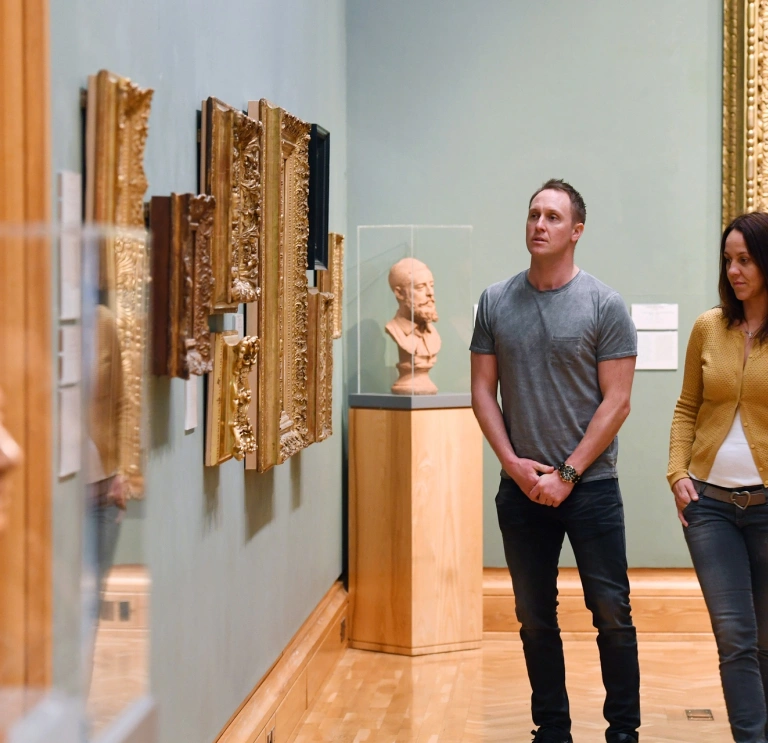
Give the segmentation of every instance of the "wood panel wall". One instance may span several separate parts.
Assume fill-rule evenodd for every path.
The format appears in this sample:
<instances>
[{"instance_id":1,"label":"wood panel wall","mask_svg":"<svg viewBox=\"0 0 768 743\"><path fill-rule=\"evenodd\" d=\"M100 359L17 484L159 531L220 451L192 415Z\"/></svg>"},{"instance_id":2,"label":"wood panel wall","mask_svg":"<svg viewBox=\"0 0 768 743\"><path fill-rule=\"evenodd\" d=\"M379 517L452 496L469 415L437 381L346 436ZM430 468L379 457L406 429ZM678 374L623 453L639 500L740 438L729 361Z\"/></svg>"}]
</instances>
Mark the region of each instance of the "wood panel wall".
<instances>
[{"instance_id":1,"label":"wood panel wall","mask_svg":"<svg viewBox=\"0 0 768 743\"><path fill-rule=\"evenodd\" d=\"M46 686L51 682L51 494L52 484L51 423L51 244L46 236L28 237L12 233L12 225L49 223L50 217L50 137L48 0L4 0L0 5L0 386L5 392L4 422L24 450L24 461L10 479L12 503L8 530L0 536L0 685Z\"/></svg>"}]
</instances>

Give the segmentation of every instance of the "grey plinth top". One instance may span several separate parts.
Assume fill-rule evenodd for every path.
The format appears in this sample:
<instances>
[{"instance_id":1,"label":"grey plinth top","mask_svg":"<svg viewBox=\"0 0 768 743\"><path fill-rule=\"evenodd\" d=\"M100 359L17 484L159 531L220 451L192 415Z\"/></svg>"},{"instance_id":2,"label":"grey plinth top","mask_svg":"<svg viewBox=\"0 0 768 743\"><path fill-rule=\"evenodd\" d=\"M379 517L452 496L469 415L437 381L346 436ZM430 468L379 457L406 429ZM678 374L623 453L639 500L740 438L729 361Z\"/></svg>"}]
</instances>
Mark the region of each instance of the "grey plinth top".
<instances>
[{"instance_id":1,"label":"grey plinth top","mask_svg":"<svg viewBox=\"0 0 768 743\"><path fill-rule=\"evenodd\" d=\"M464 408L471 407L471 393L447 393L431 395L404 395L365 393L350 393L349 398L349 407L354 408L366 408L412 410L451 408Z\"/></svg>"}]
</instances>

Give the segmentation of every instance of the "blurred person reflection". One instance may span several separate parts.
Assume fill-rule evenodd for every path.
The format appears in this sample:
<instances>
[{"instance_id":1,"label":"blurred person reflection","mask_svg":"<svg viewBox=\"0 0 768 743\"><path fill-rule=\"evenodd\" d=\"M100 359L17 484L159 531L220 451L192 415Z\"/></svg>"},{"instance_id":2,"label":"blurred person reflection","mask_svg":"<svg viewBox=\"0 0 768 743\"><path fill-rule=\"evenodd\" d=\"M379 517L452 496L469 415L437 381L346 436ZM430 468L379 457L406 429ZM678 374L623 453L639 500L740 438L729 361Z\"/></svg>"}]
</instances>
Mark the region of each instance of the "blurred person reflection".
<instances>
[{"instance_id":1,"label":"blurred person reflection","mask_svg":"<svg viewBox=\"0 0 768 743\"><path fill-rule=\"evenodd\" d=\"M106 578L112 564L121 521L126 505L127 489L124 477L119 473L120 451L120 430L123 384L121 357L115 315L105 304L99 304L96 309L95 326L95 351L88 425L89 436L87 441L88 499L95 528L96 550L96 589L100 597L103 591Z\"/></svg>"}]
</instances>

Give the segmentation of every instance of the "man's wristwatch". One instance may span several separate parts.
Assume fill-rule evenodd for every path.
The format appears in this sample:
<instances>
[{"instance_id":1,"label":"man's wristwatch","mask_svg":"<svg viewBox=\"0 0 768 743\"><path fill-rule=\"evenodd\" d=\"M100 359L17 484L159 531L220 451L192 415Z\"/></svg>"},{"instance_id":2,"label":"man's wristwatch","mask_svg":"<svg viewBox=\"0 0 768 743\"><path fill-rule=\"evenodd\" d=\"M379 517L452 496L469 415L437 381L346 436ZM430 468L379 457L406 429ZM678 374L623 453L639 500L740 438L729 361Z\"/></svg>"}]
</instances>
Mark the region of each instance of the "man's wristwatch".
<instances>
[{"instance_id":1,"label":"man's wristwatch","mask_svg":"<svg viewBox=\"0 0 768 743\"><path fill-rule=\"evenodd\" d=\"M559 475L562 481L575 485L581 480L581 476L574 467L563 462L559 465L558 470Z\"/></svg>"}]
</instances>

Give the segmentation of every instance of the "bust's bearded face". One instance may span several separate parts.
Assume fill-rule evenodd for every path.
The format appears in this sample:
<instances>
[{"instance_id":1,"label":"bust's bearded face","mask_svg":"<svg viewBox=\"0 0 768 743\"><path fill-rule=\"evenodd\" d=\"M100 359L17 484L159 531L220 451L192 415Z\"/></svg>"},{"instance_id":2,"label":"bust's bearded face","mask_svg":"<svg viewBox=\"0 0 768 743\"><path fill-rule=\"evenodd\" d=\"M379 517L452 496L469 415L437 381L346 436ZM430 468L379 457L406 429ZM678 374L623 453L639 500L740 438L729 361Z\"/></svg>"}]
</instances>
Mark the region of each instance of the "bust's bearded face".
<instances>
[{"instance_id":1,"label":"bust's bearded face","mask_svg":"<svg viewBox=\"0 0 768 743\"><path fill-rule=\"evenodd\" d=\"M9 471L17 465L21 458L21 452L19 446L4 426L2 416L4 400L0 391L0 532L4 531L7 525L10 500L7 483Z\"/></svg>"},{"instance_id":2,"label":"bust's bearded face","mask_svg":"<svg viewBox=\"0 0 768 743\"><path fill-rule=\"evenodd\" d=\"M433 322L437 322L439 318L436 309L434 294L434 281L432 273L428 268L416 268L413 274L412 283L403 287L403 305L409 314L412 313L413 321L418 325L425 325Z\"/></svg>"}]
</instances>

